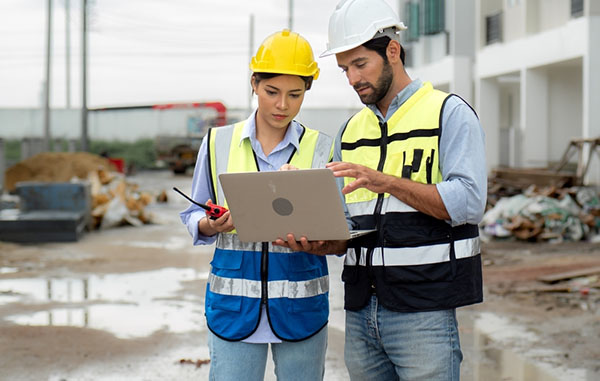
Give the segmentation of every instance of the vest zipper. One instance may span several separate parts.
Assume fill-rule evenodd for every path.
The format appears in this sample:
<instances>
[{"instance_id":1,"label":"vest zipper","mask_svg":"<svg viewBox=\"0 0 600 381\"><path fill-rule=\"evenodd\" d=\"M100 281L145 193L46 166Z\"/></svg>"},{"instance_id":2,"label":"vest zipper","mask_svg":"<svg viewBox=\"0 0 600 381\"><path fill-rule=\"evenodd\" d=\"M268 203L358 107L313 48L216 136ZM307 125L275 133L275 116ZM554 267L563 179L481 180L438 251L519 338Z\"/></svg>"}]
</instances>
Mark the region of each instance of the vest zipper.
<instances>
[{"instance_id":1,"label":"vest zipper","mask_svg":"<svg viewBox=\"0 0 600 381\"><path fill-rule=\"evenodd\" d=\"M267 241L262 243L261 264L261 303L266 305L268 298L268 245Z\"/></svg>"}]
</instances>

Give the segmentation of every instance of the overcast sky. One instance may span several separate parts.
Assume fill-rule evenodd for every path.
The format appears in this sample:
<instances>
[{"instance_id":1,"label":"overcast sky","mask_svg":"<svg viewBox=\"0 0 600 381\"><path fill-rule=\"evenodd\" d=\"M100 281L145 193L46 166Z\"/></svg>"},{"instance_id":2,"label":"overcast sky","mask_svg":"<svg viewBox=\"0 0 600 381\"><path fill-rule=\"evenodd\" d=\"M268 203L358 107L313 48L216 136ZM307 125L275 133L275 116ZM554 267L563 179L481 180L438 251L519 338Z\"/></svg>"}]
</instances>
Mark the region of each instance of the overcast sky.
<instances>
[{"instance_id":1,"label":"overcast sky","mask_svg":"<svg viewBox=\"0 0 600 381\"><path fill-rule=\"evenodd\" d=\"M266 36L288 26L288 0L89 0L88 107L220 100L230 107L248 107L249 82L250 15L254 13L254 52ZM39 107L42 103L42 91L44 82L47 17L47 0L0 0L0 107ZM305 99L304 105L310 107L359 107L361 102L347 84L345 77L337 67L334 57L316 58L322 73ZM309 40L317 57L326 49L327 22L339 0L294 0L293 29ZM53 52L51 62L51 107L63 108L66 104L66 45L65 0L53 0ZM81 107L81 0L70 0L71 107ZM387 0L393 8L397 9L397 1Z\"/></svg>"}]
</instances>

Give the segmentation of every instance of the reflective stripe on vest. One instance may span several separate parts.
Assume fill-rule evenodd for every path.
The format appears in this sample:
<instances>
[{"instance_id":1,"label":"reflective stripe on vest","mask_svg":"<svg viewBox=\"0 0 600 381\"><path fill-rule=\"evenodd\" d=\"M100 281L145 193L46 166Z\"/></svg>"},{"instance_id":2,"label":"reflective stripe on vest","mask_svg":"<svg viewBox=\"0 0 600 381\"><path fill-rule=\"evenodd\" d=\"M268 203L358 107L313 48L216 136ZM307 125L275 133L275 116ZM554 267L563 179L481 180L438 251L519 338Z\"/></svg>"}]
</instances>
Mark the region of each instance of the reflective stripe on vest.
<instances>
[{"instance_id":1,"label":"reflective stripe on vest","mask_svg":"<svg viewBox=\"0 0 600 381\"><path fill-rule=\"evenodd\" d=\"M347 204L348 211L351 216L356 216L372 214L374 212L377 201L377 199L373 199L365 202L356 202ZM416 210L398 199L394 197L386 197L383 201L382 207L381 209L383 214L386 211L411 212L416 212Z\"/></svg>"},{"instance_id":2,"label":"reflective stripe on vest","mask_svg":"<svg viewBox=\"0 0 600 381\"><path fill-rule=\"evenodd\" d=\"M399 248L379 247L374 248L370 265L373 266L404 266L430 264L450 261L450 245L445 243L435 245ZM456 253L456 259L466 258L480 253L480 242L478 237L454 241L454 245ZM357 256L355 250L350 250L346 255L344 264L351 266L356 265L363 266L367 266L365 254L360 256L360 260L357 264Z\"/></svg>"},{"instance_id":3,"label":"reflective stripe on vest","mask_svg":"<svg viewBox=\"0 0 600 381\"><path fill-rule=\"evenodd\" d=\"M329 291L329 280L327 275L319 278L302 281L297 281L281 280L268 282L268 294L270 299L277 298L307 298L320 295L325 294ZM261 299L261 281L220 277L211 273L208 278L211 292L223 295L238 296Z\"/></svg>"},{"instance_id":4,"label":"reflective stripe on vest","mask_svg":"<svg viewBox=\"0 0 600 381\"><path fill-rule=\"evenodd\" d=\"M253 251L260 252L262 249L262 242L241 242L238 238L237 234L217 234L216 246L222 249L228 250L232 250ZM280 246L275 246L269 243L269 252L286 253L290 253L294 251L290 249Z\"/></svg>"}]
</instances>

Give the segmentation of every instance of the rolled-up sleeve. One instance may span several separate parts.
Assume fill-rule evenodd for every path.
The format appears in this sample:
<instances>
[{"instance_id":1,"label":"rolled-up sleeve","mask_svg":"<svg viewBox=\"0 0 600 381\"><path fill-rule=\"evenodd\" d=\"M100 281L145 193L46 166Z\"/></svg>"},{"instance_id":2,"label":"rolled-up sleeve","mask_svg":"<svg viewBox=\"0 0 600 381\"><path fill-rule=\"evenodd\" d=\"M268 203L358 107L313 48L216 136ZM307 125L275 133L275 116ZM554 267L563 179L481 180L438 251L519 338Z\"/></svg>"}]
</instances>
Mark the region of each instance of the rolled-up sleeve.
<instances>
[{"instance_id":1,"label":"rolled-up sleeve","mask_svg":"<svg viewBox=\"0 0 600 381\"><path fill-rule=\"evenodd\" d=\"M211 198L210 183L207 153L207 139L204 139L199 150L192 182L191 198L199 202L204 203ZM186 226L193 240L193 245L202 245L211 244L216 240L216 236L211 237L200 234L198 228L198 223L201 219L206 217L205 210L192 203L189 207L180 213L180 219ZM215 202L216 200L211 200Z\"/></svg>"},{"instance_id":2,"label":"rolled-up sleeve","mask_svg":"<svg viewBox=\"0 0 600 381\"><path fill-rule=\"evenodd\" d=\"M437 184L437 189L451 218L451 224L455 226L467 223L472 224L479 224L484 214L487 197L487 172L485 158L485 139L484 132L476 115L470 107L458 97L452 96L445 104L442 119L442 133L440 143L440 166L442 173L443 181Z\"/></svg>"}]
</instances>

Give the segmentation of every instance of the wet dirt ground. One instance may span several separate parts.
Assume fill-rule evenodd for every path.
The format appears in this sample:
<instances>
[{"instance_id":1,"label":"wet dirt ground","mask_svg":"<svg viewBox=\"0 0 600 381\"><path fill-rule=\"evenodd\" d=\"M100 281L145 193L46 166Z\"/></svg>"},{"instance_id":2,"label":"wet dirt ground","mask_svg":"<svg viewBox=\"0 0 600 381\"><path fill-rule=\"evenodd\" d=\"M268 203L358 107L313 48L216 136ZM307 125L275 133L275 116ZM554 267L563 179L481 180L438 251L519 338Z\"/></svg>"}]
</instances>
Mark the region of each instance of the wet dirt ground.
<instances>
[{"instance_id":1,"label":"wet dirt ground","mask_svg":"<svg viewBox=\"0 0 600 381\"><path fill-rule=\"evenodd\" d=\"M143 190L154 192L169 190L169 203L149 205L148 209L155 215L155 224L138 227L123 227L87 233L78 242L23 245L0 242L0 380L206 380L208 375L204 297L212 247L194 247L177 214L188 202L170 190L174 186L189 194L192 178L163 172L144 172L128 178ZM549 245L506 242L492 242L483 245L484 261L485 303L458 310L464 359L461 371L463 380L600 380L600 322L599 295L594 288L567 292L533 292L527 290L538 286L537 276L558 272L600 266L600 247L586 243ZM348 380L343 362L344 321L342 285L340 279L342 259L333 257L329 259L331 279L330 297L331 310L325 380ZM271 363L267 369L267 380L275 380Z\"/></svg>"}]
</instances>

